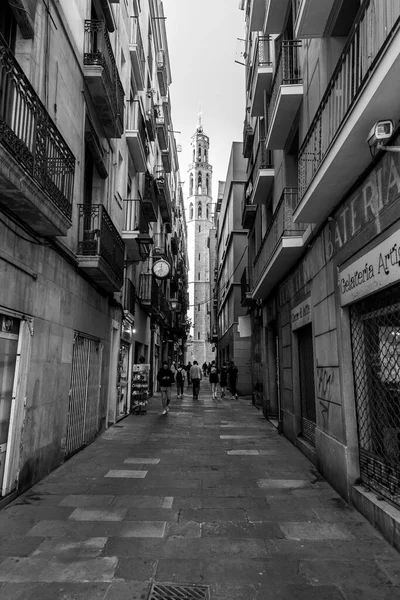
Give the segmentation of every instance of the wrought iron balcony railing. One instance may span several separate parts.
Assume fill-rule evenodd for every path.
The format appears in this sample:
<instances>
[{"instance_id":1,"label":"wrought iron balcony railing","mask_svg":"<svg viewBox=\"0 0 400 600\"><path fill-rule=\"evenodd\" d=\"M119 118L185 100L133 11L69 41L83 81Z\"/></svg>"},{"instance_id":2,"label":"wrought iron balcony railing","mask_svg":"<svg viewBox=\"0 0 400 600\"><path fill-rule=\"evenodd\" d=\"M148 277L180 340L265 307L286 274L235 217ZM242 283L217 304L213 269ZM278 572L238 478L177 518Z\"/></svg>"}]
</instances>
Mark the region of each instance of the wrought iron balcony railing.
<instances>
[{"instance_id":1,"label":"wrought iron balcony railing","mask_svg":"<svg viewBox=\"0 0 400 600\"><path fill-rule=\"evenodd\" d=\"M75 160L74 156L34 90L2 36L0 34L0 142L18 163L22 169L30 175L58 209L69 219L71 219L74 180Z\"/></svg>"},{"instance_id":2,"label":"wrought iron balcony railing","mask_svg":"<svg viewBox=\"0 0 400 600\"><path fill-rule=\"evenodd\" d=\"M138 198L139 199L124 199L125 216L124 223L124 231L138 231L141 233L148 233L150 226L142 199Z\"/></svg>"},{"instance_id":3,"label":"wrought iron balcony railing","mask_svg":"<svg viewBox=\"0 0 400 600\"><path fill-rule=\"evenodd\" d=\"M85 20L84 53L84 65L93 66L102 66L109 95L112 99L116 122L116 131L123 130L124 116L124 90L119 75L109 36L104 21L98 20Z\"/></svg>"},{"instance_id":4,"label":"wrought iron balcony railing","mask_svg":"<svg viewBox=\"0 0 400 600\"><path fill-rule=\"evenodd\" d=\"M268 108L268 123L271 123L273 114L278 97L281 85L291 85L303 83L300 70L300 65L298 51L302 44L301 40L282 40L281 46L276 63L276 68L272 86L272 90L270 102Z\"/></svg>"},{"instance_id":5,"label":"wrought iron balcony railing","mask_svg":"<svg viewBox=\"0 0 400 600\"><path fill-rule=\"evenodd\" d=\"M373 70L391 39L393 30L400 24L400 3L396 0L387 0L381 10L377 9L376 1L370 0L365 0L356 20L313 120L299 152L299 202L304 195L338 134L345 119L362 92Z\"/></svg>"},{"instance_id":6,"label":"wrought iron balcony railing","mask_svg":"<svg viewBox=\"0 0 400 600\"><path fill-rule=\"evenodd\" d=\"M273 214L272 220L263 239L261 246L254 259L252 277L253 287L257 285L267 268L276 249L283 237L301 236L306 231L306 225L293 222L293 214L298 198L298 189L286 187L283 191L277 206Z\"/></svg>"},{"instance_id":7,"label":"wrought iron balcony railing","mask_svg":"<svg viewBox=\"0 0 400 600\"><path fill-rule=\"evenodd\" d=\"M124 262L124 242L113 223L104 206L97 204L81 204L77 206L79 211L78 236L78 255L102 258L110 268L122 285L123 280Z\"/></svg>"},{"instance_id":8,"label":"wrought iron balcony railing","mask_svg":"<svg viewBox=\"0 0 400 600\"><path fill-rule=\"evenodd\" d=\"M256 184L258 174L260 170L267 169L274 169L273 158L273 151L266 148L266 142L265 138L260 138L256 156L252 170L249 178L245 187L244 194L245 197L249 202L252 194Z\"/></svg>"},{"instance_id":9,"label":"wrought iron balcony railing","mask_svg":"<svg viewBox=\"0 0 400 600\"><path fill-rule=\"evenodd\" d=\"M133 65L135 73L137 85L140 86L141 91L143 89L143 85L145 81L145 53L144 49L140 30L139 21L137 16L130 16L130 29L129 46L133 49L136 56L135 57Z\"/></svg>"},{"instance_id":10,"label":"wrought iron balcony railing","mask_svg":"<svg viewBox=\"0 0 400 600\"><path fill-rule=\"evenodd\" d=\"M252 286L251 267L245 267L242 275L240 284L241 286L241 303L243 307L249 304L249 297L251 292Z\"/></svg>"}]
</instances>

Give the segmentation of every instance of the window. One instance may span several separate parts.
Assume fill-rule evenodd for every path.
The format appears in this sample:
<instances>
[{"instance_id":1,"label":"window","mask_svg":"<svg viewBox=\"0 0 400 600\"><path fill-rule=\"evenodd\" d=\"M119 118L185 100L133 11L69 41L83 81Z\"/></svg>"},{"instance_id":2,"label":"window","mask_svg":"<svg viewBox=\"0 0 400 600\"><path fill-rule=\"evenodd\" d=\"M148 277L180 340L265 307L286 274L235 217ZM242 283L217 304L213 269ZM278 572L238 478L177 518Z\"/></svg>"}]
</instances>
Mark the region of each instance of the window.
<instances>
[{"instance_id":1,"label":"window","mask_svg":"<svg viewBox=\"0 0 400 600\"><path fill-rule=\"evenodd\" d=\"M198 332L198 340L200 340L200 332Z\"/></svg>"},{"instance_id":2,"label":"window","mask_svg":"<svg viewBox=\"0 0 400 600\"><path fill-rule=\"evenodd\" d=\"M199 258L197 259L201 260L201 254L199 253L198 257L199 255Z\"/></svg>"},{"instance_id":3,"label":"window","mask_svg":"<svg viewBox=\"0 0 400 600\"><path fill-rule=\"evenodd\" d=\"M193 195L193 186L194 182L193 178L193 174L191 172L190 176L189 189L189 195Z\"/></svg>"},{"instance_id":4,"label":"window","mask_svg":"<svg viewBox=\"0 0 400 600\"><path fill-rule=\"evenodd\" d=\"M206 218L209 219L209 206L207 203L206 210Z\"/></svg>"},{"instance_id":5,"label":"window","mask_svg":"<svg viewBox=\"0 0 400 600\"><path fill-rule=\"evenodd\" d=\"M201 232L201 226L199 224L199 232Z\"/></svg>"},{"instance_id":6,"label":"window","mask_svg":"<svg viewBox=\"0 0 400 600\"><path fill-rule=\"evenodd\" d=\"M200 280L200 272L198 272L198 280Z\"/></svg>"},{"instance_id":7,"label":"window","mask_svg":"<svg viewBox=\"0 0 400 600\"><path fill-rule=\"evenodd\" d=\"M198 204L198 218L202 218L202 204L200 201Z\"/></svg>"},{"instance_id":8,"label":"window","mask_svg":"<svg viewBox=\"0 0 400 600\"><path fill-rule=\"evenodd\" d=\"M200 311L200 304L198 304L198 311Z\"/></svg>"},{"instance_id":9,"label":"window","mask_svg":"<svg viewBox=\"0 0 400 600\"><path fill-rule=\"evenodd\" d=\"M192 220L193 218L193 212L194 210L193 203L190 203L189 212L189 219Z\"/></svg>"},{"instance_id":10,"label":"window","mask_svg":"<svg viewBox=\"0 0 400 600\"><path fill-rule=\"evenodd\" d=\"M198 187L198 194L201 194L202 192L202 176L201 171L198 176L197 189Z\"/></svg>"},{"instance_id":11,"label":"window","mask_svg":"<svg viewBox=\"0 0 400 600\"><path fill-rule=\"evenodd\" d=\"M208 196L209 194L209 176L207 173L206 178L206 192Z\"/></svg>"}]
</instances>

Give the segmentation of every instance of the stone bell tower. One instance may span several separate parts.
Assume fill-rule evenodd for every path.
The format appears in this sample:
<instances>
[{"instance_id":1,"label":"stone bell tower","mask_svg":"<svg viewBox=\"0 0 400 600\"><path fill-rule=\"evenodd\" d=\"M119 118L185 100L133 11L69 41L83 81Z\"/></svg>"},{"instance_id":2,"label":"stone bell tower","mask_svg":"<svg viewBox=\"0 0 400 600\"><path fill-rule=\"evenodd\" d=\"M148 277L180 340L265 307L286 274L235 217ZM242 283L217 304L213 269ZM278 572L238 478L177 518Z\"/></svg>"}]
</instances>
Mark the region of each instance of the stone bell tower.
<instances>
[{"instance_id":1,"label":"stone bell tower","mask_svg":"<svg viewBox=\"0 0 400 600\"><path fill-rule=\"evenodd\" d=\"M200 116L196 131L191 139L192 159L188 169L189 179L189 194L185 204L188 238L189 276L189 310L188 315L193 325L187 353L187 361L197 360L200 366L205 362L211 361L216 356L209 341L211 300L210 295L210 266L208 242L209 232L213 225L212 194L212 167L209 162L209 138L204 132Z\"/></svg>"}]
</instances>

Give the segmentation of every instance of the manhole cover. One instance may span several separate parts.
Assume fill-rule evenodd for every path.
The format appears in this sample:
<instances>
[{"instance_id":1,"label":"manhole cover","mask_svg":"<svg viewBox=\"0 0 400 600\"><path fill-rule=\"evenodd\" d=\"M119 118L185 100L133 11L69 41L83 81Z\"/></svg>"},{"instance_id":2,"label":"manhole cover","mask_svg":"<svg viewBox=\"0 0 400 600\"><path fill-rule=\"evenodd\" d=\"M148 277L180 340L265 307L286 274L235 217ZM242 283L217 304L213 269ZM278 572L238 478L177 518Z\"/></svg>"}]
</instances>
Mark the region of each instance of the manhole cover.
<instances>
[{"instance_id":1,"label":"manhole cover","mask_svg":"<svg viewBox=\"0 0 400 600\"><path fill-rule=\"evenodd\" d=\"M204 586L187 586L153 583L148 600L209 600L209 588Z\"/></svg>"}]
</instances>

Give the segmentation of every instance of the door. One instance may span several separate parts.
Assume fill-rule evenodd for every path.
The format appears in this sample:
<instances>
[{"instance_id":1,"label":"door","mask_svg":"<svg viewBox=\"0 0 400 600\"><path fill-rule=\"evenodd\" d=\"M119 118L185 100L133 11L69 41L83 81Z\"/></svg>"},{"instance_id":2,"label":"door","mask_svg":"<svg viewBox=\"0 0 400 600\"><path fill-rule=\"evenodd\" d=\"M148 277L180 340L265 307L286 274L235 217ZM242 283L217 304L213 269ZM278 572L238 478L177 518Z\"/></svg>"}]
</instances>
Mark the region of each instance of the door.
<instances>
[{"instance_id":1,"label":"door","mask_svg":"<svg viewBox=\"0 0 400 600\"><path fill-rule=\"evenodd\" d=\"M301 412L301 434L311 445L315 446L316 409L315 398L314 373L314 358L313 349L312 328L311 323L299 329L297 333L298 339L299 371L300 390Z\"/></svg>"}]
</instances>

